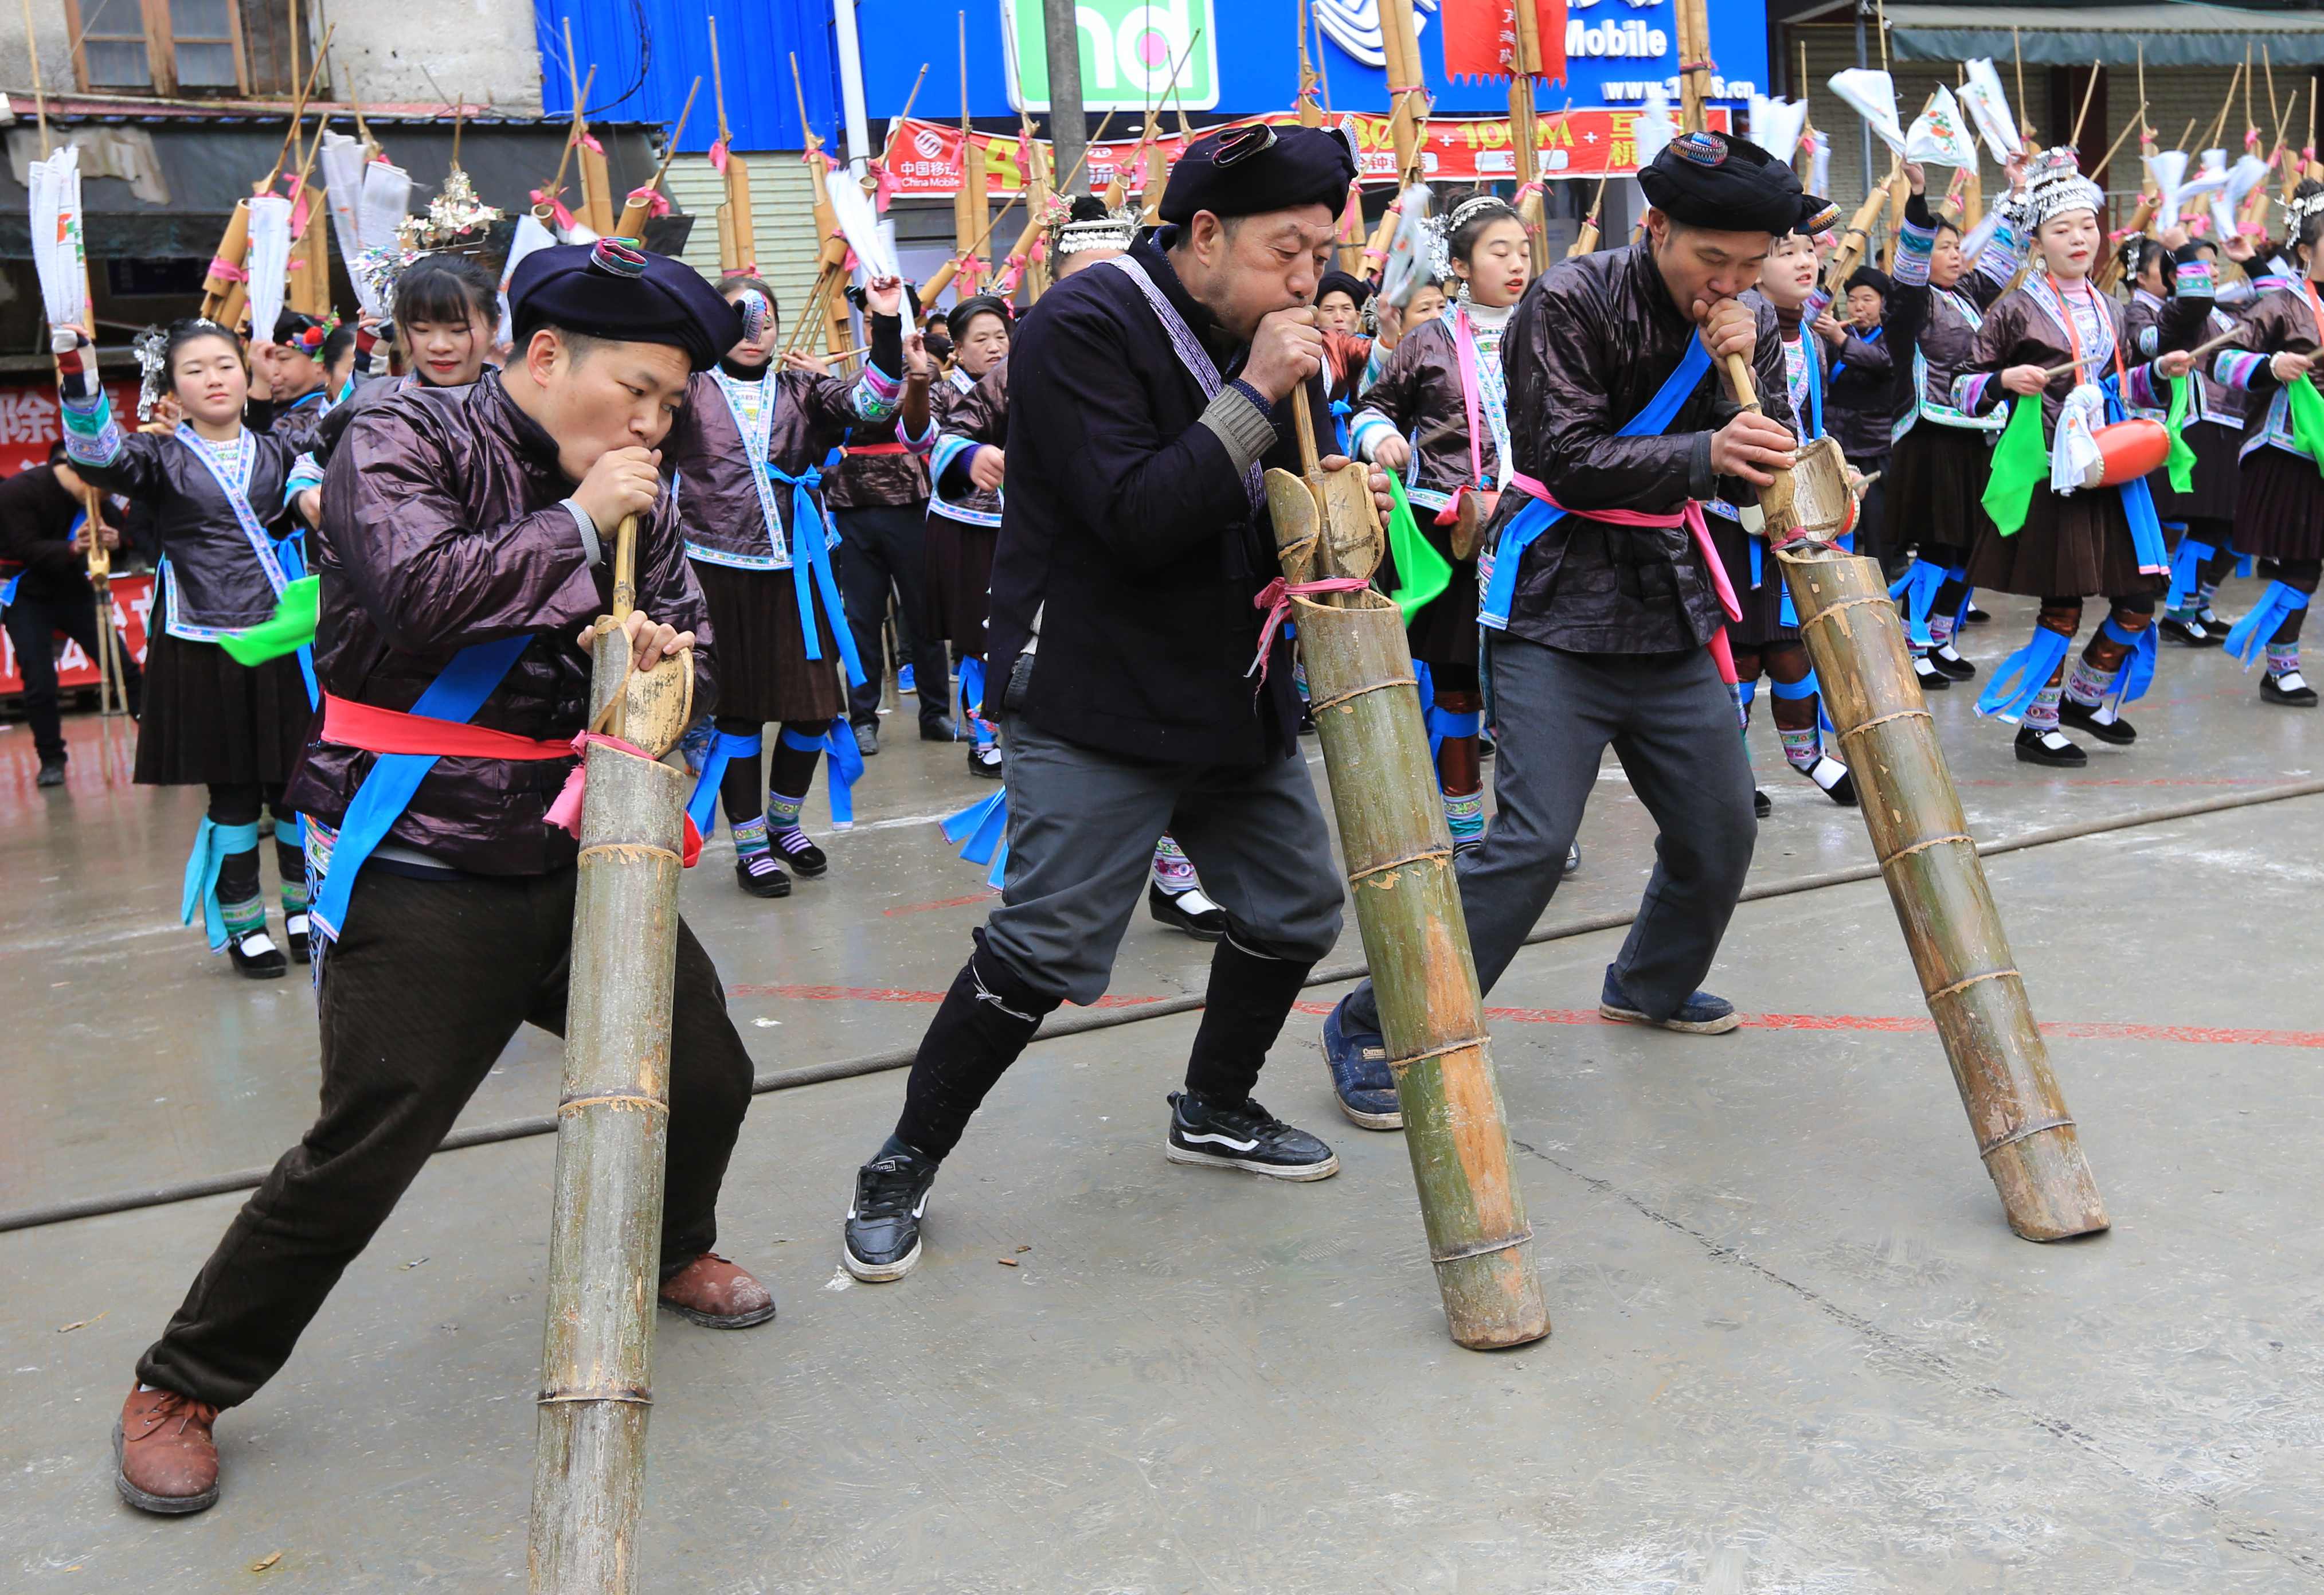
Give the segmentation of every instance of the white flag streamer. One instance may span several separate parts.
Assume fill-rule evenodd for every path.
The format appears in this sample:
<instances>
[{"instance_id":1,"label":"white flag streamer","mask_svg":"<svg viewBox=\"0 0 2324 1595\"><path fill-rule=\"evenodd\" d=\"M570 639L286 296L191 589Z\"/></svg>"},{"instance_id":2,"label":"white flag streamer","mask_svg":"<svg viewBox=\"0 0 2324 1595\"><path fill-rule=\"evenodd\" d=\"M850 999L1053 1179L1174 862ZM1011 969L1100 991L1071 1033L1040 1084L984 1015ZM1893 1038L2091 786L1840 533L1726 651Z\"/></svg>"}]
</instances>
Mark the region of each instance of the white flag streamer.
<instances>
[{"instance_id":1,"label":"white flag streamer","mask_svg":"<svg viewBox=\"0 0 2324 1595\"><path fill-rule=\"evenodd\" d=\"M1872 131L1899 154L1904 152L1904 134L1898 117L1893 78L1887 71L1852 68L1834 75L1829 81L1831 89L1870 124Z\"/></svg>"},{"instance_id":2,"label":"white flag streamer","mask_svg":"<svg viewBox=\"0 0 2324 1595\"><path fill-rule=\"evenodd\" d=\"M1789 164L1796 152L1808 113L1808 102L1803 98L1796 103L1755 95L1749 100L1749 126L1752 139L1781 163Z\"/></svg>"},{"instance_id":3,"label":"white flag streamer","mask_svg":"<svg viewBox=\"0 0 2324 1595\"><path fill-rule=\"evenodd\" d=\"M2239 230L2237 214L2249 193L2268 176L2269 163L2258 156L2246 152L2227 173L2222 190L2212 201L2212 211L2220 243L2236 235Z\"/></svg>"},{"instance_id":4,"label":"white flag streamer","mask_svg":"<svg viewBox=\"0 0 2324 1595\"><path fill-rule=\"evenodd\" d=\"M68 144L42 161L30 163L27 171L31 241L46 316L51 327L69 325L89 327L78 148Z\"/></svg>"},{"instance_id":5,"label":"white flag streamer","mask_svg":"<svg viewBox=\"0 0 2324 1595\"><path fill-rule=\"evenodd\" d=\"M553 246L557 241L549 228L529 210L521 214L500 281L499 296L501 313L497 341L507 343L512 338L512 327L507 290L517 268L526 257L542 248Z\"/></svg>"},{"instance_id":6,"label":"white flag streamer","mask_svg":"<svg viewBox=\"0 0 2324 1595\"><path fill-rule=\"evenodd\" d=\"M1991 59L1978 59L1965 62L1966 80L1960 92L1960 102L1974 120L1996 163L2005 163L2010 155L2024 153L2017 127L2003 88Z\"/></svg>"},{"instance_id":7,"label":"white flag streamer","mask_svg":"<svg viewBox=\"0 0 2324 1595\"><path fill-rule=\"evenodd\" d=\"M878 218L858 180L844 168L825 174L826 191L841 229L868 279L900 277L900 269L888 238L882 234Z\"/></svg>"},{"instance_id":8,"label":"white flag streamer","mask_svg":"<svg viewBox=\"0 0 2324 1595\"><path fill-rule=\"evenodd\" d=\"M2178 215L2188 158L2186 152L2172 150L2142 157L2146 175L2154 183L2157 192L2156 216L2166 226Z\"/></svg>"},{"instance_id":9,"label":"white flag streamer","mask_svg":"<svg viewBox=\"0 0 2324 1595\"><path fill-rule=\"evenodd\" d=\"M1950 90L1941 86L1934 90L1933 103L1911 124L1906 136L1904 153L1908 161L1974 171L1978 166L1976 143Z\"/></svg>"},{"instance_id":10,"label":"white flag streamer","mask_svg":"<svg viewBox=\"0 0 2324 1595\"><path fill-rule=\"evenodd\" d=\"M360 241L365 251L392 246L409 212L413 181L407 171L383 160L374 160L364 166L361 195L357 207Z\"/></svg>"},{"instance_id":11,"label":"white flag streamer","mask_svg":"<svg viewBox=\"0 0 2324 1595\"><path fill-rule=\"evenodd\" d=\"M335 239L364 314L378 318L381 312L377 293L364 273L356 268L364 248L361 234L360 204L364 164L361 143L349 136L326 132L317 162L327 197Z\"/></svg>"},{"instance_id":12,"label":"white flag streamer","mask_svg":"<svg viewBox=\"0 0 2324 1595\"><path fill-rule=\"evenodd\" d=\"M249 202L248 294L253 342L272 342L285 295L290 237L291 202L277 194L254 197Z\"/></svg>"}]
</instances>

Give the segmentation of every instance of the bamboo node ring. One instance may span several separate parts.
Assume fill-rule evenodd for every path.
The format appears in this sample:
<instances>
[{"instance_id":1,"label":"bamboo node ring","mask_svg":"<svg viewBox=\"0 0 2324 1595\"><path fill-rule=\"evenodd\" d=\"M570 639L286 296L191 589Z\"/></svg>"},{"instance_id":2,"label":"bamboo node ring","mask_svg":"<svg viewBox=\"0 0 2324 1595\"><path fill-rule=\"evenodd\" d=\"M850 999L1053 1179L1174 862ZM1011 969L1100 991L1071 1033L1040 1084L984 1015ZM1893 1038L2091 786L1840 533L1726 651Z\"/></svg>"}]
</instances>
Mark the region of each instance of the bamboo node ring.
<instances>
[{"instance_id":1,"label":"bamboo node ring","mask_svg":"<svg viewBox=\"0 0 2324 1595\"><path fill-rule=\"evenodd\" d=\"M600 1388L578 1387L540 1391L537 1397L538 1405L567 1404L597 1401L607 1401L652 1406L650 1391L634 1387L621 1386Z\"/></svg>"},{"instance_id":2,"label":"bamboo node ring","mask_svg":"<svg viewBox=\"0 0 2324 1595\"><path fill-rule=\"evenodd\" d=\"M641 1093L613 1092L561 1101L558 1110L560 1117L588 1108L601 1106L656 1111L667 1115L669 1110L667 1099Z\"/></svg>"},{"instance_id":3,"label":"bamboo node ring","mask_svg":"<svg viewBox=\"0 0 2324 1595\"><path fill-rule=\"evenodd\" d=\"M1958 994L1970 986L1983 982L2020 976L2020 972L2014 967L1992 971L1970 976L1938 990L1926 993L1924 1001L1932 1004L1940 1000Z\"/></svg>"},{"instance_id":4,"label":"bamboo node ring","mask_svg":"<svg viewBox=\"0 0 2324 1595\"><path fill-rule=\"evenodd\" d=\"M1923 851L1950 844L1967 844L1974 850L1976 839L1966 834L1950 834L1927 839L1899 850L1881 861L1883 867Z\"/></svg>"},{"instance_id":5,"label":"bamboo node ring","mask_svg":"<svg viewBox=\"0 0 2324 1595\"><path fill-rule=\"evenodd\" d=\"M1310 705L1311 713L1317 713L1351 701L1363 696L1390 687L1408 685L1416 687L1416 678L1410 676L1384 678L1329 697L1312 699Z\"/></svg>"},{"instance_id":6,"label":"bamboo node ring","mask_svg":"<svg viewBox=\"0 0 2324 1595\"><path fill-rule=\"evenodd\" d=\"M2070 1116L2059 1116L2022 1126L2007 1133L1980 1149L1980 1157L1987 1157L2018 1142L2052 1130L2075 1129L2076 1121Z\"/></svg>"},{"instance_id":7,"label":"bamboo node ring","mask_svg":"<svg viewBox=\"0 0 2324 1595\"><path fill-rule=\"evenodd\" d=\"M1869 719L1851 727L1840 730L1838 734L1844 740L1865 733L1881 725L1899 720L1913 718L1932 719L1931 713L1923 708L1898 710Z\"/></svg>"},{"instance_id":8,"label":"bamboo node ring","mask_svg":"<svg viewBox=\"0 0 2324 1595\"><path fill-rule=\"evenodd\" d=\"M643 862L665 860L682 863L681 855L676 851L652 844L615 842L595 844L579 849L577 861L586 861L595 858L631 859Z\"/></svg>"},{"instance_id":9,"label":"bamboo node ring","mask_svg":"<svg viewBox=\"0 0 2324 1595\"><path fill-rule=\"evenodd\" d=\"M1886 595L1885 591L1881 595L1852 598L1831 604L1802 622L1803 629L1807 625L1829 621L1847 610L1856 607L1878 604L1888 607L1893 613L1895 601Z\"/></svg>"},{"instance_id":10,"label":"bamboo node ring","mask_svg":"<svg viewBox=\"0 0 2324 1595\"><path fill-rule=\"evenodd\" d=\"M1484 1048L1488 1045L1487 1037L1480 1035L1453 1041L1416 1054L1388 1060L1392 1074L1399 1074L1416 1064L1465 1050Z\"/></svg>"},{"instance_id":11,"label":"bamboo node ring","mask_svg":"<svg viewBox=\"0 0 2324 1595\"><path fill-rule=\"evenodd\" d=\"M1529 1224L1515 1236L1486 1240L1441 1252L1431 1250L1432 1264L1441 1265L1519 1248L1530 1243L1535 1237Z\"/></svg>"},{"instance_id":12,"label":"bamboo node ring","mask_svg":"<svg viewBox=\"0 0 2324 1595\"><path fill-rule=\"evenodd\" d=\"M1350 872L1347 878L1351 885L1360 883L1368 877L1401 869L1411 864L1449 861L1452 855L1450 846L1444 848L1432 849L1392 859Z\"/></svg>"}]
</instances>

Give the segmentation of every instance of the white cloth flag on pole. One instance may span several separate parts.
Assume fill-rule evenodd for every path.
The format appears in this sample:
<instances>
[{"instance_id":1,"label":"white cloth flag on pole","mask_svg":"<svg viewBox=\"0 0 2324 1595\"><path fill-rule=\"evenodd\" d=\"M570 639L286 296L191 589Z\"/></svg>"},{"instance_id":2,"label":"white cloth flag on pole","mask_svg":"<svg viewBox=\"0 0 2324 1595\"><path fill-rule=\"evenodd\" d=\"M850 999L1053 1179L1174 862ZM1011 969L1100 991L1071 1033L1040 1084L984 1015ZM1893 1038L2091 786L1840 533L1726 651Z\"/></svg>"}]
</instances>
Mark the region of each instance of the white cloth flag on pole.
<instances>
[{"instance_id":1,"label":"white cloth flag on pole","mask_svg":"<svg viewBox=\"0 0 2324 1595\"><path fill-rule=\"evenodd\" d=\"M318 163L325 189L335 237L363 312L376 318L383 314L378 294L365 273L356 268L364 248L361 229L360 208L364 163L362 143L346 135L325 132Z\"/></svg>"},{"instance_id":2,"label":"white cloth flag on pole","mask_svg":"<svg viewBox=\"0 0 2324 1595\"><path fill-rule=\"evenodd\" d=\"M2003 87L1991 59L1978 59L1964 62L1966 80L1960 91L1960 105L1971 115L1996 163L2005 164L2010 156L2024 152Z\"/></svg>"},{"instance_id":3,"label":"white cloth flag on pole","mask_svg":"<svg viewBox=\"0 0 2324 1595\"><path fill-rule=\"evenodd\" d=\"M1833 75L1828 87L1870 124L1873 132L1900 155L1904 152L1904 134L1898 117L1893 78L1887 71L1853 68Z\"/></svg>"},{"instance_id":4,"label":"white cloth flag on pole","mask_svg":"<svg viewBox=\"0 0 2324 1595\"><path fill-rule=\"evenodd\" d=\"M1781 163L1789 164L1797 150L1808 112L1808 102L1803 98L1796 103L1754 95L1749 101L1749 127L1752 139Z\"/></svg>"},{"instance_id":5,"label":"white cloth flag on pole","mask_svg":"<svg viewBox=\"0 0 2324 1595\"><path fill-rule=\"evenodd\" d=\"M2240 157L2227 174L2221 192L2213 198L2212 209L2218 241L2223 244L2227 239L2236 236L2239 230L2237 213L2248 194L2267 177L2269 163L2257 155L2246 153Z\"/></svg>"},{"instance_id":6,"label":"white cloth flag on pole","mask_svg":"<svg viewBox=\"0 0 2324 1595\"><path fill-rule=\"evenodd\" d=\"M520 214L510 250L505 261L499 284L500 320L497 340L505 343L512 339L512 320L508 298L509 286L518 267L526 257L542 248L555 246L556 239L548 227L529 210Z\"/></svg>"},{"instance_id":7,"label":"white cloth flag on pole","mask_svg":"<svg viewBox=\"0 0 2324 1595\"><path fill-rule=\"evenodd\" d=\"M1950 91L1941 86L1934 90L1933 103L1912 124L1906 135L1904 155L1910 161L1974 171L1978 165L1976 145Z\"/></svg>"},{"instance_id":8,"label":"white cloth flag on pole","mask_svg":"<svg viewBox=\"0 0 2324 1595\"><path fill-rule=\"evenodd\" d=\"M868 279L894 278L901 275L895 251L854 174L843 169L826 173L826 189L834 212L848 244Z\"/></svg>"},{"instance_id":9,"label":"white cloth flag on pole","mask_svg":"<svg viewBox=\"0 0 2324 1595\"><path fill-rule=\"evenodd\" d=\"M248 293L253 342L272 342L284 300L290 243L290 229L292 207L290 200L276 194L253 198L249 203Z\"/></svg>"},{"instance_id":10,"label":"white cloth flag on pole","mask_svg":"<svg viewBox=\"0 0 2324 1595\"><path fill-rule=\"evenodd\" d=\"M47 319L52 327L70 325L88 329L88 313L78 148L69 145L27 167L31 240Z\"/></svg>"}]
</instances>

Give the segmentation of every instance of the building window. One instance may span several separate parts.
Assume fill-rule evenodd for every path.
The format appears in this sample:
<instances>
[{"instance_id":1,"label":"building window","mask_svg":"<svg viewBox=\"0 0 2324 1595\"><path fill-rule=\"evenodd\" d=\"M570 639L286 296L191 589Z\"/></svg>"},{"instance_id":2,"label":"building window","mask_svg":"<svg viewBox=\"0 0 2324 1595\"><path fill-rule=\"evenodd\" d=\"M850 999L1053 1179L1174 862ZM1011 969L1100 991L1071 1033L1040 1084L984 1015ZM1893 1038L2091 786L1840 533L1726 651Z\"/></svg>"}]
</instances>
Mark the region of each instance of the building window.
<instances>
[{"instance_id":1,"label":"building window","mask_svg":"<svg viewBox=\"0 0 2324 1595\"><path fill-rule=\"evenodd\" d=\"M289 93L291 72L276 70L279 51L271 47L255 82L245 58L243 0L66 0L67 17L76 37L76 67L82 87L91 91L128 90L170 95L185 89L248 94Z\"/></svg>"}]
</instances>

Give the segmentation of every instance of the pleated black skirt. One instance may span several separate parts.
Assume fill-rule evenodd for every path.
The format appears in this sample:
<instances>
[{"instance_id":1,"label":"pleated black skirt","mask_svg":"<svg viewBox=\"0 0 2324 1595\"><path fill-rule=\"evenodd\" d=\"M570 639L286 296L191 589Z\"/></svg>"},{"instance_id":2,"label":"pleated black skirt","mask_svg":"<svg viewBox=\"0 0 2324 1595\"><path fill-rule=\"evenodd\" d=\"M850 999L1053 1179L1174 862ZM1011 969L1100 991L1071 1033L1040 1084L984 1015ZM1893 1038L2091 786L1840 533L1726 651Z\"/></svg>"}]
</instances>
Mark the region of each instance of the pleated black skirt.
<instances>
[{"instance_id":1,"label":"pleated black skirt","mask_svg":"<svg viewBox=\"0 0 2324 1595\"><path fill-rule=\"evenodd\" d=\"M823 721L845 712L844 679L837 640L819 592L812 593L822 659L809 660L791 570L750 571L697 560L693 567L707 604L712 627L717 715L764 723Z\"/></svg>"},{"instance_id":2,"label":"pleated black skirt","mask_svg":"<svg viewBox=\"0 0 2324 1595\"><path fill-rule=\"evenodd\" d=\"M183 640L156 626L150 635L134 771L134 782L146 785L283 784L297 762L314 716L296 656L286 656L253 668L238 665L219 644Z\"/></svg>"}]
</instances>

